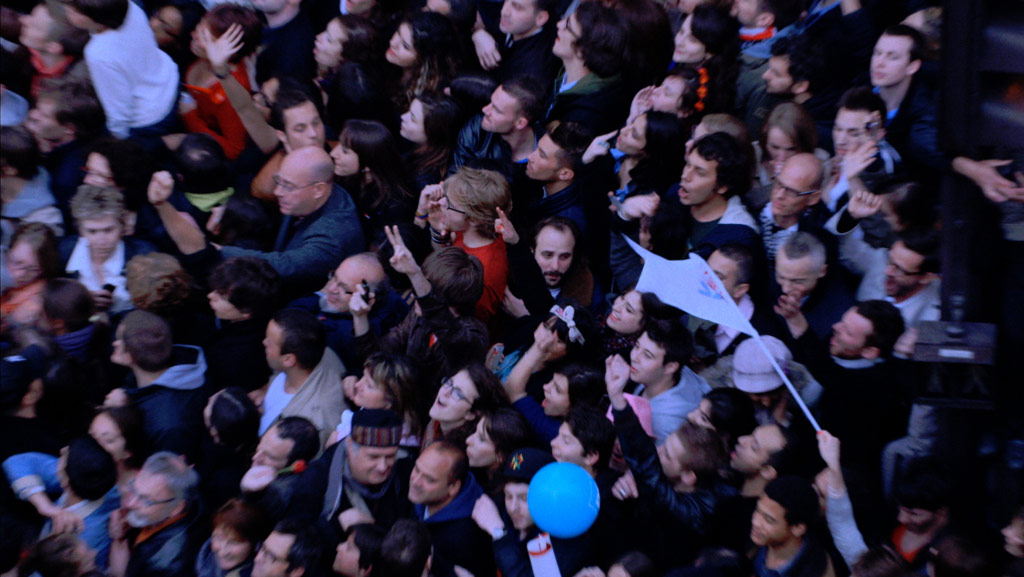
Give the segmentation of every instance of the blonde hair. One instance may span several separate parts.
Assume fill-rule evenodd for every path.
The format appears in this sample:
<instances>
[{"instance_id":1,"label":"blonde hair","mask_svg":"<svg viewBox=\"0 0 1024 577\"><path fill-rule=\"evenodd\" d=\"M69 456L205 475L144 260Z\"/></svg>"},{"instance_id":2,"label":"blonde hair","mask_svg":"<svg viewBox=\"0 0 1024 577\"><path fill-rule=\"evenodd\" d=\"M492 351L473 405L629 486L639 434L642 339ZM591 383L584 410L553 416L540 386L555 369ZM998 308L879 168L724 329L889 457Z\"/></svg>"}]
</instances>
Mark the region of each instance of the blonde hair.
<instances>
[{"instance_id":1,"label":"blonde hair","mask_svg":"<svg viewBox=\"0 0 1024 577\"><path fill-rule=\"evenodd\" d=\"M120 190L110 187L105 187L83 184L78 189L71 201L70 207L73 218L78 222L109 217L115 217L119 223L123 223L125 212L124 196Z\"/></svg>"},{"instance_id":2,"label":"blonde hair","mask_svg":"<svg viewBox=\"0 0 1024 577\"><path fill-rule=\"evenodd\" d=\"M498 216L497 208L501 208L506 214L511 211L512 205L509 183L499 172L464 167L457 173L447 179L444 183L446 194L463 208L467 222L481 235L489 239L497 238L493 223Z\"/></svg>"},{"instance_id":3,"label":"blonde hair","mask_svg":"<svg viewBox=\"0 0 1024 577\"><path fill-rule=\"evenodd\" d=\"M185 305L191 293L192 279L175 257L162 253L149 253L133 257L126 265L126 288L131 295L133 304L138 308L163 316L173 315Z\"/></svg>"}]
</instances>

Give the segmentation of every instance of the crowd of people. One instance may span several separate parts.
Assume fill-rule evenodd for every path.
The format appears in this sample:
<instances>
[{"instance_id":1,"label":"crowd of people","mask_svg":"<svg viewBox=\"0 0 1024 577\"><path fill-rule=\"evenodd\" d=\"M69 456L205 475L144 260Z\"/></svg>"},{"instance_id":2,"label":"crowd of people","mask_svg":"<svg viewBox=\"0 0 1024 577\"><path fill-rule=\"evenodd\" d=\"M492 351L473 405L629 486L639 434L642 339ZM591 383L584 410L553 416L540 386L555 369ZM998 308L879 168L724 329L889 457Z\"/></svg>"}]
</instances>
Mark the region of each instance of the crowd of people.
<instances>
[{"instance_id":1,"label":"crowd of people","mask_svg":"<svg viewBox=\"0 0 1024 577\"><path fill-rule=\"evenodd\" d=\"M1019 378L1024 258L1024 159L1018 149L970 159L940 145L937 121L942 9L929 1L831 0L15 0L3 3L0 151L2 206L2 358L0 397L0 574L45 577L422 577L640 577L696 575L788 577L1024 576L1024 510L992 493L996 517L964 516L963 485L944 449L949 411L921 401L922 364L912 361L923 326L943 314L939 178L956 173L990 204L1007 272L988 296L1000 314L999 374ZM631 242L668 260L701 257L760 337L678 310L678 287L639 283L646 264ZM593 478L600 495L596 521L579 536L552 536L531 515L530 480L551 462L575 464ZM999 407L1012 440L1023 403Z\"/></svg>"}]
</instances>

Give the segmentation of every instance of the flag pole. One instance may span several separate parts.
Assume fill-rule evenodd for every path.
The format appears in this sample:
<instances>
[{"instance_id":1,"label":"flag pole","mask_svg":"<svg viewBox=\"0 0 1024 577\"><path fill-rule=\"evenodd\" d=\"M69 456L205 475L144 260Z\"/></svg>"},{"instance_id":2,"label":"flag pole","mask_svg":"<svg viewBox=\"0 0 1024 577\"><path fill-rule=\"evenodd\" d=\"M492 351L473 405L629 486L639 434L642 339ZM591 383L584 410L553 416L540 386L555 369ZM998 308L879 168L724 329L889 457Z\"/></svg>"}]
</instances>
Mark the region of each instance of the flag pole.
<instances>
[{"instance_id":1,"label":"flag pole","mask_svg":"<svg viewBox=\"0 0 1024 577\"><path fill-rule=\"evenodd\" d=\"M785 373L777 363L774 357L769 351L763 341L759 333L755 332L754 337L761 349L767 357L774 369L782 379L794 399L816 432L820 432L822 429L812 414L793 384Z\"/></svg>"}]
</instances>

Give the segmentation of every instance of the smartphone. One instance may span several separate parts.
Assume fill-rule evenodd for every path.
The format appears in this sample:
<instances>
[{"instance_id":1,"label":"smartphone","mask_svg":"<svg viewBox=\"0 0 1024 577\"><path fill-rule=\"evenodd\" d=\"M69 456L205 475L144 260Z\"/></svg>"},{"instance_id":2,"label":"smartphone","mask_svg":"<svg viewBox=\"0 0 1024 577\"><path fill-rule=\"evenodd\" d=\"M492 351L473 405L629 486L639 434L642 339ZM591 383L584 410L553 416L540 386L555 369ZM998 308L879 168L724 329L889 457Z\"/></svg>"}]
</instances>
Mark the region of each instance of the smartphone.
<instances>
[{"instance_id":1,"label":"smartphone","mask_svg":"<svg viewBox=\"0 0 1024 577\"><path fill-rule=\"evenodd\" d=\"M368 282L364 279L361 281L361 285L363 289L364 293L363 292L364 297L368 299L371 293L370 288Z\"/></svg>"}]
</instances>

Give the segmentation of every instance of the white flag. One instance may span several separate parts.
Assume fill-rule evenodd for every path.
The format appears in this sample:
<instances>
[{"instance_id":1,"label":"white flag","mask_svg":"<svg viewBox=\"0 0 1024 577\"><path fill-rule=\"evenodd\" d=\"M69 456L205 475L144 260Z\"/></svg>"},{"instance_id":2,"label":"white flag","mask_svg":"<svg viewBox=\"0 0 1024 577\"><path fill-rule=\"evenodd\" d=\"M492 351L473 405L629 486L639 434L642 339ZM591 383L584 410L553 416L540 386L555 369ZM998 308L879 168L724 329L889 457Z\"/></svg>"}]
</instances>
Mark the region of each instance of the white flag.
<instances>
[{"instance_id":1,"label":"white flag","mask_svg":"<svg viewBox=\"0 0 1024 577\"><path fill-rule=\"evenodd\" d=\"M624 235L627 242L644 261L643 269L636 287L637 291L654 293L664 302L696 317L733 328L751 336L757 334L747 318L743 315L714 272L703 258L693 252L687 260L670 261L645 249Z\"/></svg>"}]
</instances>

